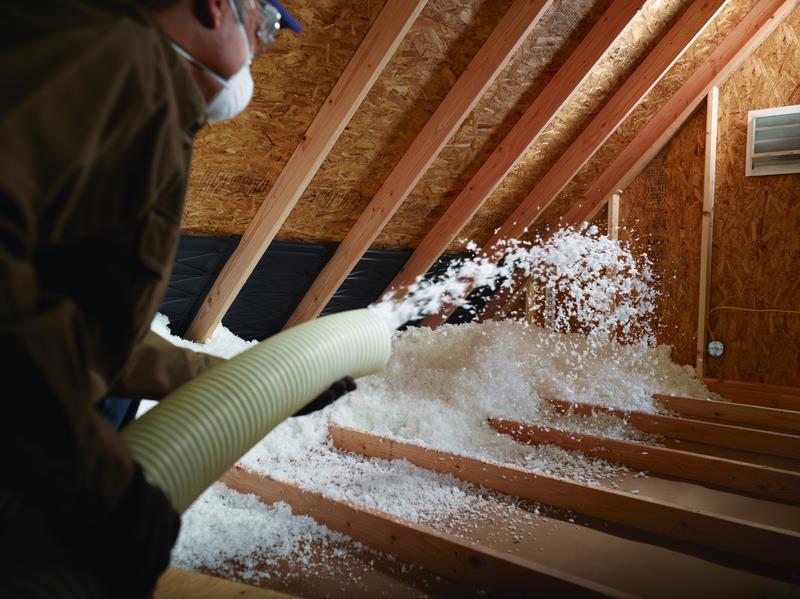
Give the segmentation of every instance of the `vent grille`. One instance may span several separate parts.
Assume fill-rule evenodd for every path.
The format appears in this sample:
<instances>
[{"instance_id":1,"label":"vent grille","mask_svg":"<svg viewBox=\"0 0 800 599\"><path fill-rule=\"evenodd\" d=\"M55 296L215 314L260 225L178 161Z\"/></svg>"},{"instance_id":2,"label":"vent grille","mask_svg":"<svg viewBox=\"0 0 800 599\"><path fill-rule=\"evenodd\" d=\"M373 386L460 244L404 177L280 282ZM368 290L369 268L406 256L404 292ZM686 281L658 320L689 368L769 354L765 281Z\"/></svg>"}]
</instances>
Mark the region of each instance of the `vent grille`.
<instances>
[{"instance_id":1,"label":"vent grille","mask_svg":"<svg viewBox=\"0 0 800 599\"><path fill-rule=\"evenodd\" d=\"M748 112L748 136L746 176L754 176L800 173L800 105L752 111Z\"/></svg>"}]
</instances>

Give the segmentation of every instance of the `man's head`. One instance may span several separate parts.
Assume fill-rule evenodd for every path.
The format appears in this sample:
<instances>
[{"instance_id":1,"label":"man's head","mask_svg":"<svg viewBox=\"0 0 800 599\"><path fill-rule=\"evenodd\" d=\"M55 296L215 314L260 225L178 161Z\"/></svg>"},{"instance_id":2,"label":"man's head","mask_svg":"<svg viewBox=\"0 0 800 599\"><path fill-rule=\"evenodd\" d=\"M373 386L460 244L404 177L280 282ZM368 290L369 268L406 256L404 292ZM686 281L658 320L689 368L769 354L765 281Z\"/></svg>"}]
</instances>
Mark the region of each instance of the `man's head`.
<instances>
[{"instance_id":1,"label":"man's head","mask_svg":"<svg viewBox=\"0 0 800 599\"><path fill-rule=\"evenodd\" d=\"M267 0L139 0L139 4L151 13L187 60L189 68L208 102L212 103L235 76L238 82L252 57L265 49L276 35L280 25L282 15L272 2ZM289 23L292 28L297 24Z\"/></svg>"}]
</instances>

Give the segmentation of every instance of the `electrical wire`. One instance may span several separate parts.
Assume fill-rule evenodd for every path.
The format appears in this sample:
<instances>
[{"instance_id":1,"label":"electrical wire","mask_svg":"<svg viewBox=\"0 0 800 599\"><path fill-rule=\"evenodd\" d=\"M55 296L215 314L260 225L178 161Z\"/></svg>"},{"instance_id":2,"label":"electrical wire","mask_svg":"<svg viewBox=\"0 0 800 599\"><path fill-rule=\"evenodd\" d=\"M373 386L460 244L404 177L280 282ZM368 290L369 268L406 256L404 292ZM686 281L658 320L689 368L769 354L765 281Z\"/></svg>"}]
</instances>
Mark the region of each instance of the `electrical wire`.
<instances>
[{"instance_id":1,"label":"electrical wire","mask_svg":"<svg viewBox=\"0 0 800 599\"><path fill-rule=\"evenodd\" d=\"M745 308L733 306L717 306L709 311L706 317L706 325L709 336L713 342L715 339L710 323L710 317L714 312L722 310L727 310L757 313L780 313L800 315L800 310L770 309L763 309Z\"/></svg>"}]
</instances>

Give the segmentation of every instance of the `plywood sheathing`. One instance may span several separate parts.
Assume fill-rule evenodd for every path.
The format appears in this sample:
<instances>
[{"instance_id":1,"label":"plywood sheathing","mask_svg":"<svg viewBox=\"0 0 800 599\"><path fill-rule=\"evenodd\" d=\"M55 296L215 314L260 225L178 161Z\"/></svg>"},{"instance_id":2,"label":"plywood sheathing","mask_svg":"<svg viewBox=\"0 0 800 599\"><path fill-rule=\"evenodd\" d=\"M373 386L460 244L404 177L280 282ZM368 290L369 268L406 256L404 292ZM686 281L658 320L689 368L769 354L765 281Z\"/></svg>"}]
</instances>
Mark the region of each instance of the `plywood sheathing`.
<instances>
[{"instance_id":1,"label":"plywood sheathing","mask_svg":"<svg viewBox=\"0 0 800 599\"><path fill-rule=\"evenodd\" d=\"M800 310L800 175L744 177L747 119L747 112L751 110L800 103L800 9L796 9L792 15L743 67L720 90L720 108L715 215L713 243L711 307L726 305ZM800 315L792 315L725 312L711 316L715 336L726 344L727 350L721 359L708 359L708 376L800 386Z\"/></svg>"},{"instance_id":2,"label":"plywood sheathing","mask_svg":"<svg viewBox=\"0 0 800 599\"><path fill-rule=\"evenodd\" d=\"M697 318L703 186L706 109L704 103L679 131L673 140L648 166L625 191L621 205L622 240L631 242L634 253L647 255L659 280L660 294L655 302L659 322L654 323L659 341L673 345L672 359L682 364L694 364L696 349L695 335Z\"/></svg>"},{"instance_id":3,"label":"plywood sheathing","mask_svg":"<svg viewBox=\"0 0 800 599\"><path fill-rule=\"evenodd\" d=\"M744 177L747 118L748 110L800 103L800 9L795 11L720 90L716 196L711 285L711 307L724 305L789 309L800 309L800 203L800 175ZM622 194L623 226L632 227L637 251L647 250L656 260L656 272L663 283L663 293L659 301L659 341L673 346L673 359L684 364L694 364L694 322L697 317L697 290L699 282L699 249L703 162L705 108L699 109L659 155ZM715 337L727 344L723 358L708 358L708 376L800 386L800 318L791 315L726 312L711 316Z\"/></svg>"},{"instance_id":4,"label":"plywood sheathing","mask_svg":"<svg viewBox=\"0 0 800 599\"><path fill-rule=\"evenodd\" d=\"M350 226L507 9L511 0L434 0L429 3L308 188L278 237L306 241L340 241ZM293 147L289 141L297 142L368 26L365 2L351 12L366 23L354 36L347 36L338 26L330 29L335 42L349 50L337 53L332 78L321 67L318 54L325 52L314 43L280 39L283 46L267 63L266 54L255 75L258 91L255 104L236 126L217 126L199 138L184 231L217 235L242 233ZM376 243L384 247L412 247L446 206L499 141L577 43L581 35L609 2L605 0L564 0L556 4L451 141L407 203ZM300 102L288 121L272 118L273 107ZM315 59L311 64L292 62L289 75L282 61L300 54ZM285 98L282 89L267 79L271 68L290 89ZM313 80L322 78L316 104L309 102ZM307 35L318 37L307 22ZM332 17L320 14L318 23ZM305 94L292 91L299 86ZM337 2L322 3L329 7Z\"/></svg>"},{"instance_id":5,"label":"plywood sheathing","mask_svg":"<svg viewBox=\"0 0 800 599\"><path fill-rule=\"evenodd\" d=\"M255 61L253 68L255 87L253 101L245 113L233 121L206 127L196 140L183 229L187 233L223 236L243 233L310 124L384 4L381 0L317 0L313 2L286 0L285 5L304 25L306 31L301 35L284 32L269 51Z\"/></svg>"},{"instance_id":6,"label":"plywood sheathing","mask_svg":"<svg viewBox=\"0 0 800 599\"><path fill-rule=\"evenodd\" d=\"M510 2L473 2L434 1L429 3L398 53L374 88L356 117L286 224L282 233L293 238L315 238L338 242L357 217L364 204L372 196L505 12ZM414 247L507 132L553 73L545 71L566 58L564 43L569 39L570 48L577 43L592 3L584 0L564 0L550 9L443 151L376 241L382 247ZM351 189L364 201L360 206L341 203L322 215L313 200L317 189Z\"/></svg>"},{"instance_id":7,"label":"plywood sheathing","mask_svg":"<svg viewBox=\"0 0 800 599\"><path fill-rule=\"evenodd\" d=\"M697 66L713 51L730 31L741 21L757 0L730 0L684 55L675 64L641 104L631 114L560 195L558 200L542 215L540 228L552 226L566 210L571 203L584 194L586 188L613 160L619 151L627 145L636 135L641 126L649 121L686 80ZM702 170L702 143L700 158Z\"/></svg>"}]
</instances>

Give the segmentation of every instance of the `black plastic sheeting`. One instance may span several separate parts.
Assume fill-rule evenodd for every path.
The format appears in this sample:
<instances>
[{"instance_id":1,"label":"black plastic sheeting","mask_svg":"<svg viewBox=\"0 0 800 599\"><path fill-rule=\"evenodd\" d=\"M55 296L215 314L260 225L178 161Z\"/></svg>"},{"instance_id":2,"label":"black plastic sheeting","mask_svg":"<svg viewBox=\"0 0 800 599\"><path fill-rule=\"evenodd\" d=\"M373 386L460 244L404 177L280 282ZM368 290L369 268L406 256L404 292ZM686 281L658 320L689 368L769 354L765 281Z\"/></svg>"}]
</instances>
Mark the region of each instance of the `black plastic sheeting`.
<instances>
[{"instance_id":1,"label":"black plastic sheeting","mask_svg":"<svg viewBox=\"0 0 800 599\"><path fill-rule=\"evenodd\" d=\"M224 318L222 323L237 335L245 339L263 339L279 332L317 276L335 251L337 244L318 244L278 241L273 241ZM180 240L175 261L161 309L169 318L172 332L179 335L184 334L222 267L239 241L238 237L222 238L183 235ZM322 312L326 314L365 307L376 300L400 269L411 254L412 250L369 249ZM444 255L430 270L429 275L441 272L458 256ZM447 322L463 322L471 318L470 313L459 309ZM476 302L481 302L481 293L475 293Z\"/></svg>"}]
</instances>

